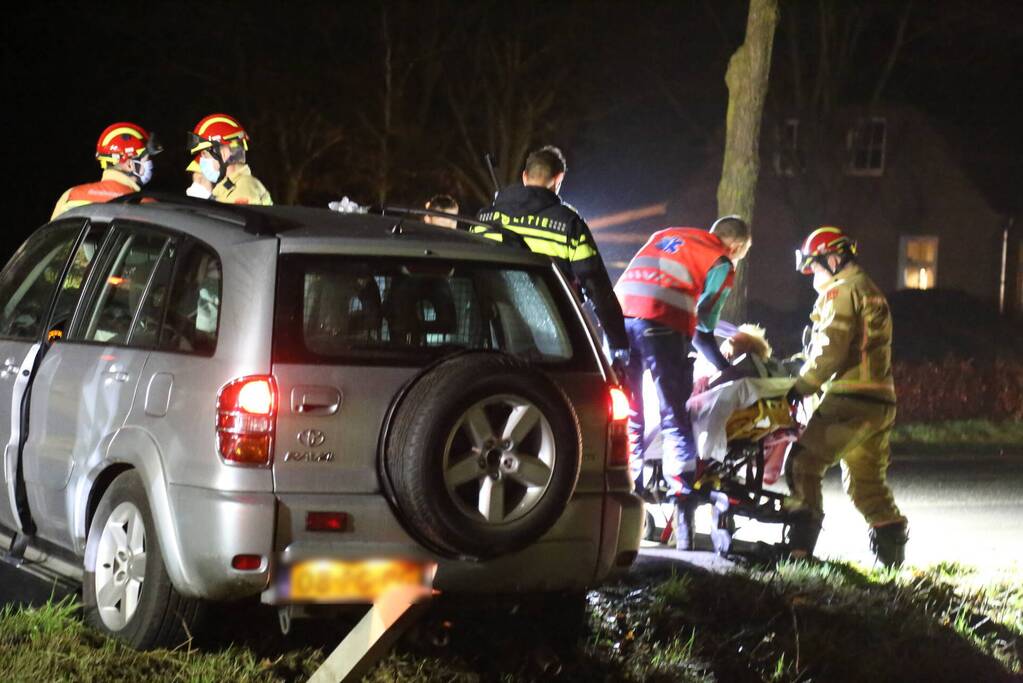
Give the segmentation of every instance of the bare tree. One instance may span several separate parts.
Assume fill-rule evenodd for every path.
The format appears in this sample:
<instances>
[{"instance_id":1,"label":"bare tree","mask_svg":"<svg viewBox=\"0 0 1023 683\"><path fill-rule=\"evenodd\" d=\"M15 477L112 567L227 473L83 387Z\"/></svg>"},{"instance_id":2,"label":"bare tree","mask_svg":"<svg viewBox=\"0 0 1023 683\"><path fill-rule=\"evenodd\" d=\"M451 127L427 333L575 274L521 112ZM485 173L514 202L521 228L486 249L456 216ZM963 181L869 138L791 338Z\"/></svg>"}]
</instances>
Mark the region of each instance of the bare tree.
<instances>
[{"instance_id":1,"label":"bare tree","mask_svg":"<svg viewBox=\"0 0 1023 683\"><path fill-rule=\"evenodd\" d=\"M729 93L726 121L726 138L722 174L717 193L719 215L740 215L752 226L757 180L760 166L759 145L761 122L768 85L775 28L778 20L777 0L750 0L745 41L734 53L729 63L725 78ZM744 271L740 268L732 297L729 304L732 317L745 317L746 292Z\"/></svg>"},{"instance_id":2,"label":"bare tree","mask_svg":"<svg viewBox=\"0 0 1023 683\"><path fill-rule=\"evenodd\" d=\"M517 181L525 159L531 147L564 126L568 114L558 106L558 96L565 91L570 69L556 59L556 45L539 43L533 35L527 39L517 34L511 36L479 36L473 42L465 62L472 66L464 81L448 83L447 98L455 129L454 148L448 162L451 172L473 199L485 204L491 200L494 190L489 174L482 161L485 151L495 154L499 163L498 182L503 186Z\"/></svg>"}]
</instances>

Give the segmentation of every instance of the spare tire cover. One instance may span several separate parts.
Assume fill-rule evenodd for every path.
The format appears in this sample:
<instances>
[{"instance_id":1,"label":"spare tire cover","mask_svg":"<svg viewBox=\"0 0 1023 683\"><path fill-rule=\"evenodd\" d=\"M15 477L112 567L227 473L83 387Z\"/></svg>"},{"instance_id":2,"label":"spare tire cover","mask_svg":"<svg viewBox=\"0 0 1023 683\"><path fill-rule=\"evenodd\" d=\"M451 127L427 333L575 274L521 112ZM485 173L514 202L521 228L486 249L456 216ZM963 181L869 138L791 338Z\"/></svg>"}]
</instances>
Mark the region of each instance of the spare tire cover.
<instances>
[{"instance_id":1,"label":"spare tire cover","mask_svg":"<svg viewBox=\"0 0 1023 683\"><path fill-rule=\"evenodd\" d=\"M579 472L581 447L578 419L564 392L541 370L511 356L492 352L471 352L446 359L419 376L399 400L386 431L382 467L385 486L406 528L425 546L445 556L485 559L519 550L541 537L559 520L574 489Z\"/></svg>"}]
</instances>

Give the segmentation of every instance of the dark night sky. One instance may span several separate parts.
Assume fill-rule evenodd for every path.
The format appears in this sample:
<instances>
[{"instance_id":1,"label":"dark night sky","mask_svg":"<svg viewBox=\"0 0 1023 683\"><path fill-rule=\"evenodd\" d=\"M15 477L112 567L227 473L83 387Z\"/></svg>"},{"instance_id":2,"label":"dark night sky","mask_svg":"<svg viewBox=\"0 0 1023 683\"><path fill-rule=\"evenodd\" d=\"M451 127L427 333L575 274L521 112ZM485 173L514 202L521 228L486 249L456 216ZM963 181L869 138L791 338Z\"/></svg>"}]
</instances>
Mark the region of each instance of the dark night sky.
<instances>
[{"instance_id":1,"label":"dark night sky","mask_svg":"<svg viewBox=\"0 0 1023 683\"><path fill-rule=\"evenodd\" d=\"M134 120L158 132L168 151L157 160L155 188L178 192L185 187L183 135L200 117L217 109L241 115L276 107L282 102L310 102L340 111L353 122L366 95L368 63L379 53L375 23L380 7L370 4L316 3L177 3L49 3L20 7L5 16L3 30L3 73L8 136L5 170L12 204L2 251L9 253L23 236L46 220L57 197L67 186L99 178L93 154L97 133L114 120ZM723 122L727 93L722 80L728 58L743 36L746 2L694 2L479 4L492 15L487 30L523 31L527 45L563 51L561 57L545 57L551 69L565 64L572 72L560 95L575 118L548 135L567 148L570 170L563 194L585 214L597 215L665 197L700 162ZM921 26L897 63L885 99L911 103L933 116L962 155L976 181L1002 212L1019 212L1023 183L1019 100L1023 12L1019 1L916 2L914 18ZM392 7L407 24L396 32L406 36L433 26L456 28L466 18L468 5L426 2ZM879 59L888 37L883 20L862 42L866 56ZM257 171L273 159L257 138L251 159ZM667 88L685 109L685 124L664 93ZM811 11L817 4L806 0L781 5ZM883 14L894 2L870 2ZM421 193L407 191L406 201L421 201ZM408 160L409 164L431 164L430 158ZM451 126L440 114L432 125ZM244 70L244 84L229 75ZM852 78L850 98L858 86Z\"/></svg>"}]
</instances>

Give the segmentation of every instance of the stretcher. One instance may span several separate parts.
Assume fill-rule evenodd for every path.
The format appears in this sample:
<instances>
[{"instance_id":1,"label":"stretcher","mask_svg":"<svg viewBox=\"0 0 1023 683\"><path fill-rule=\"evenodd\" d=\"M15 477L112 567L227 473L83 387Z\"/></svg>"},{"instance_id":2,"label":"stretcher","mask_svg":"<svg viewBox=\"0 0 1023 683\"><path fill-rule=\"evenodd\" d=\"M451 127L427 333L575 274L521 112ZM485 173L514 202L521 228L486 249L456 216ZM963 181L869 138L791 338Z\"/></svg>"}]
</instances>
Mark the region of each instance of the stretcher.
<instances>
[{"instance_id":1,"label":"stretcher","mask_svg":"<svg viewBox=\"0 0 1023 683\"><path fill-rule=\"evenodd\" d=\"M724 555L730 553L738 516L763 522L785 524L784 494L767 487L779 479L787 451L798 436L799 426L785 397L795 380L787 376L770 376L763 364L741 356L731 368L705 391L693 395L687 403L699 457L693 495L711 506L711 539L715 552ZM668 542L673 531L671 514L663 511L672 507L665 497L667 489L661 466L661 444L657 394L652 382L646 377L643 390L647 429L643 480L646 488L647 510L647 539ZM657 532L657 515L665 521L663 530Z\"/></svg>"}]
</instances>

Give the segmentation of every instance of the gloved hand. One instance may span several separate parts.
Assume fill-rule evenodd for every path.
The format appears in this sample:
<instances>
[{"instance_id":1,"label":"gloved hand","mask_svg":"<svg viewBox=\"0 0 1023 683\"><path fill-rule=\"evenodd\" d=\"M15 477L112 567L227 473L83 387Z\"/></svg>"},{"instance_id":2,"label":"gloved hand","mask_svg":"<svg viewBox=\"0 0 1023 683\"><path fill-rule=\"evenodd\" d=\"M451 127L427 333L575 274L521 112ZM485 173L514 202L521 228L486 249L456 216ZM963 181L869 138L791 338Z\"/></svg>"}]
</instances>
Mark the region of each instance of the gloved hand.
<instances>
[{"instance_id":1,"label":"gloved hand","mask_svg":"<svg viewBox=\"0 0 1023 683\"><path fill-rule=\"evenodd\" d=\"M803 395L798 392L794 385L788 392L785 397L786 402L790 405L794 406L800 403L804 399Z\"/></svg>"}]
</instances>

